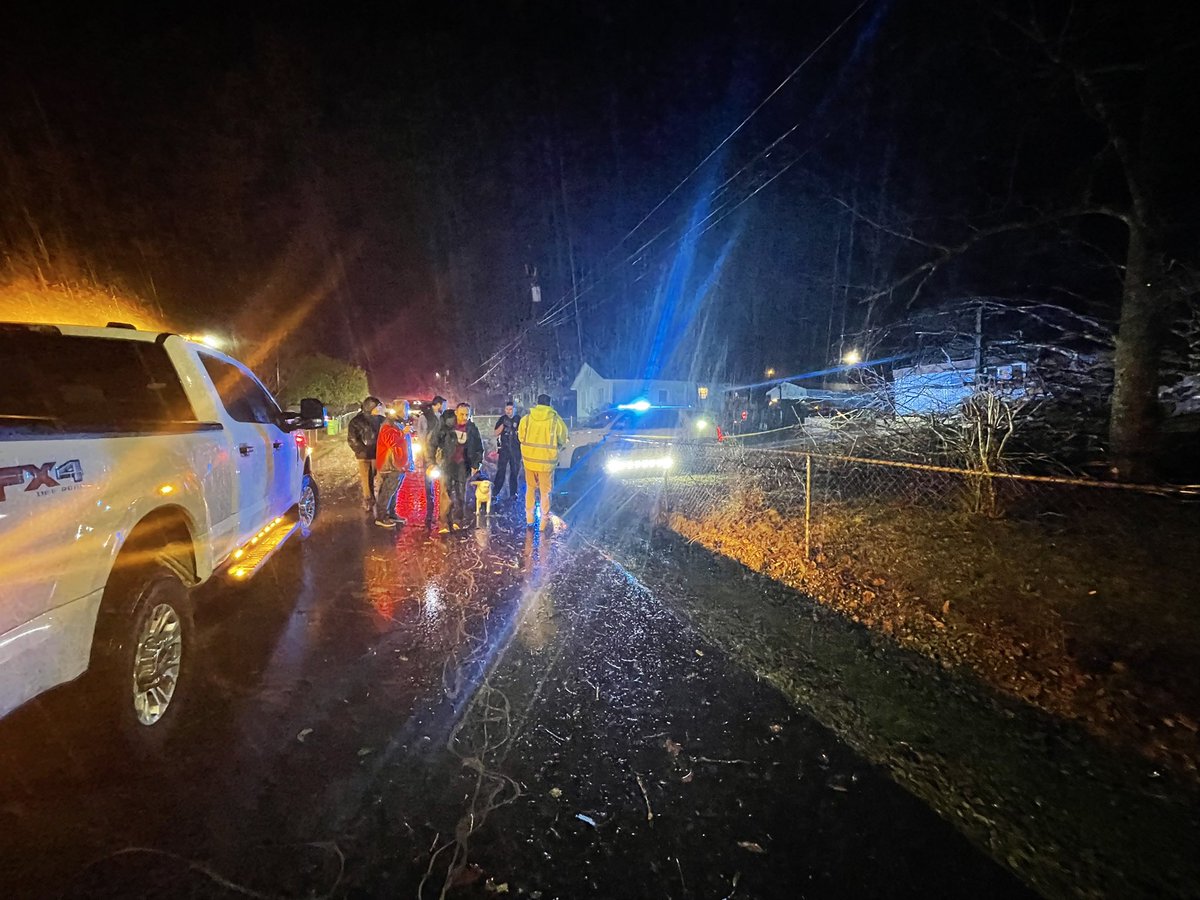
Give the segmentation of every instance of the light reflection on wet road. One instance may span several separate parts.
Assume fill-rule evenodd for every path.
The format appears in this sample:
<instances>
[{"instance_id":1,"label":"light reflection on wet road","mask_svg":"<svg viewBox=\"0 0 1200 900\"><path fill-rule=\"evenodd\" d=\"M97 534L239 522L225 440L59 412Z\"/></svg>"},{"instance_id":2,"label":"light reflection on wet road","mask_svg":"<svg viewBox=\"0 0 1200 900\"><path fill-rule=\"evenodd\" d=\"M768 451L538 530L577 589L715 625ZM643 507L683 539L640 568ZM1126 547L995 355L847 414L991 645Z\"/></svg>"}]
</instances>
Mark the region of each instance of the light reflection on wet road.
<instances>
[{"instance_id":1,"label":"light reflection on wet road","mask_svg":"<svg viewBox=\"0 0 1200 900\"><path fill-rule=\"evenodd\" d=\"M206 588L198 598L203 668L187 726L167 758L150 764L109 758L103 736L77 714L71 692L56 692L0 723L0 881L7 896L354 896L489 896L498 888L545 897L1021 896L1022 888L933 814L842 745L835 737L693 635L651 594L571 531L550 536L531 533L507 510L472 532L439 538L412 527L389 533L363 522L349 502L331 504L307 545L286 548L254 582L237 590Z\"/></svg>"}]
</instances>

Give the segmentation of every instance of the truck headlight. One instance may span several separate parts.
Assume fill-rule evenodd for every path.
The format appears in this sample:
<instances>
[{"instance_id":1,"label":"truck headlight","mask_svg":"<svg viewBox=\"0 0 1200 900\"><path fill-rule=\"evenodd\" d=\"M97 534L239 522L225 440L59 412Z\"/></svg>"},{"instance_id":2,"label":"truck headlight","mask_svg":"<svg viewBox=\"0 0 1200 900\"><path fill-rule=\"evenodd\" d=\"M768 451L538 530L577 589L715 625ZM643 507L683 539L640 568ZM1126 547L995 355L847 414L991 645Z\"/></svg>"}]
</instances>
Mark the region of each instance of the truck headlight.
<instances>
[{"instance_id":1,"label":"truck headlight","mask_svg":"<svg viewBox=\"0 0 1200 900\"><path fill-rule=\"evenodd\" d=\"M668 454L657 457L637 457L633 458L611 457L605 461L605 469L608 474L615 475L632 472L666 471L674 467L674 457Z\"/></svg>"}]
</instances>

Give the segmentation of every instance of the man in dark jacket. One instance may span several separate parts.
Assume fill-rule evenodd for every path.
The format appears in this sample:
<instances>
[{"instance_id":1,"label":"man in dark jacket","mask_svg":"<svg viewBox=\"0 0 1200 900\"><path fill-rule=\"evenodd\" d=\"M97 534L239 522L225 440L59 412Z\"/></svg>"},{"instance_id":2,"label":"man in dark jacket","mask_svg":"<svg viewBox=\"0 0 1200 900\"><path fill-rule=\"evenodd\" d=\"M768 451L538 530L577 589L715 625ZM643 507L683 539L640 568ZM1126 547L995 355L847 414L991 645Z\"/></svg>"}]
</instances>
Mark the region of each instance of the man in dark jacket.
<instances>
[{"instance_id":1,"label":"man in dark jacket","mask_svg":"<svg viewBox=\"0 0 1200 900\"><path fill-rule=\"evenodd\" d=\"M483 459L483 446L481 436L476 425L469 420L470 409L467 403L459 403L453 414L448 411L443 414L443 424L438 454L444 488L443 505L440 532L445 533L454 528L460 528L465 520L465 500L466 484L480 469Z\"/></svg>"},{"instance_id":2,"label":"man in dark jacket","mask_svg":"<svg viewBox=\"0 0 1200 900\"><path fill-rule=\"evenodd\" d=\"M369 396L361 402L361 411L350 420L347 430L347 441L357 461L361 492L364 508L369 516L373 516L375 511L375 479L377 472L375 465L378 435L383 422L382 407L381 401L377 397Z\"/></svg>"},{"instance_id":3,"label":"man in dark jacket","mask_svg":"<svg viewBox=\"0 0 1200 900\"><path fill-rule=\"evenodd\" d=\"M430 473L435 467L441 434L443 410L446 402L444 397L437 395L428 404L416 422L416 436L425 460L425 498L426 502L425 523L427 528L432 528L435 506L434 497L438 482Z\"/></svg>"},{"instance_id":4,"label":"man in dark jacket","mask_svg":"<svg viewBox=\"0 0 1200 900\"><path fill-rule=\"evenodd\" d=\"M504 405L504 414L497 421L494 432L498 446L498 464L494 480L493 497L497 498L503 488L507 473L509 486L509 500L515 500L518 495L518 475L521 464L521 452L518 434L518 428L521 417L516 413L514 402L510 400Z\"/></svg>"}]
</instances>

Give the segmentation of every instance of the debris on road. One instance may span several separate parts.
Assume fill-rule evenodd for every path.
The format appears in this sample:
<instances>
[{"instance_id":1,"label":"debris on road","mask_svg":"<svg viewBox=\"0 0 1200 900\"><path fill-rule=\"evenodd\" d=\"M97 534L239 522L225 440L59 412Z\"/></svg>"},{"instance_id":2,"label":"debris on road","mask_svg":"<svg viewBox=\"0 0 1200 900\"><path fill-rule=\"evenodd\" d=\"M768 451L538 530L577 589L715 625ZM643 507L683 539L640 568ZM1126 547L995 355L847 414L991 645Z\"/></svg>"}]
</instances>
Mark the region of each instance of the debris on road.
<instances>
[{"instance_id":1,"label":"debris on road","mask_svg":"<svg viewBox=\"0 0 1200 900\"><path fill-rule=\"evenodd\" d=\"M305 742L306 738L313 733L314 729L310 727L302 730L297 734L297 741L302 743Z\"/></svg>"},{"instance_id":2,"label":"debris on road","mask_svg":"<svg viewBox=\"0 0 1200 900\"><path fill-rule=\"evenodd\" d=\"M756 842L746 841L739 841L737 844L738 847L753 853L762 854L766 852L762 846Z\"/></svg>"},{"instance_id":3,"label":"debris on road","mask_svg":"<svg viewBox=\"0 0 1200 900\"><path fill-rule=\"evenodd\" d=\"M646 816L648 824L653 822L654 816L644 781L640 774L635 773L635 777L645 803L646 809Z\"/></svg>"},{"instance_id":4,"label":"debris on road","mask_svg":"<svg viewBox=\"0 0 1200 900\"><path fill-rule=\"evenodd\" d=\"M484 870L479 866L475 864L468 864L453 874L450 880L450 887L455 888L466 887L475 884L484 877Z\"/></svg>"},{"instance_id":5,"label":"debris on road","mask_svg":"<svg viewBox=\"0 0 1200 900\"><path fill-rule=\"evenodd\" d=\"M566 739L560 736L544 726L539 726L539 730L543 731L559 743L561 744L566 743Z\"/></svg>"}]
</instances>

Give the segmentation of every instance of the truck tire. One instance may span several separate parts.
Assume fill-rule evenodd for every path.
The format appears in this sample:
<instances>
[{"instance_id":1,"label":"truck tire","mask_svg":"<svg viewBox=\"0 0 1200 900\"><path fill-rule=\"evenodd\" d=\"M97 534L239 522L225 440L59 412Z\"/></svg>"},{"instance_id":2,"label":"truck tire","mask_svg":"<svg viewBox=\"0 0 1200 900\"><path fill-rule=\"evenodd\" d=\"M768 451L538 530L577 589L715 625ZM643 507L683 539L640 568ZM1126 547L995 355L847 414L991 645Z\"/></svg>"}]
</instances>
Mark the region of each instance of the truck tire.
<instances>
[{"instance_id":1,"label":"truck tire","mask_svg":"<svg viewBox=\"0 0 1200 900\"><path fill-rule=\"evenodd\" d=\"M192 602L187 588L176 574L161 564L150 564L131 571L116 571L105 590L93 651L94 688L99 694L99 708L126 748L141 755L160 753L180 719L188 698L194 665L194 631Z\"/></svg>"},{"instance_id":2,"label":"truck tire","mask_svg":"<svg viewBox=\"0 0 1200 900\"><path fill-rule=\"evenodd\" d=\"M301 491L296 510L300 539L307 539L310 535L320 509L320 493L318 484L311 473L306 473L303 478Z\"/></svg>"},{"instance_id":3,"label":"truck tire","mask_svg":"<svg viewBox=\"0 0 1200 900\"><path fill-rule=\"evenodd\" d=\"M595 461L595 458L599 451L599 444L589 444L589 445L578 447L573 450L571 460L571 469L575 471L579 471L584 467Z\"/></svg>"},{"instance_id":4,"label":"truck tire","mask_svg":"<svg viewBox=\"0 0 1200 900\"><path fill-rule=\"evenodd\" d=\"M565 491L579 496L590 489L603 477L603 455L600 444L592 444L585 447L577 448L572 456L572 465L567 477L556 483L556 491Z\"/></svg>"}]
</instances>

